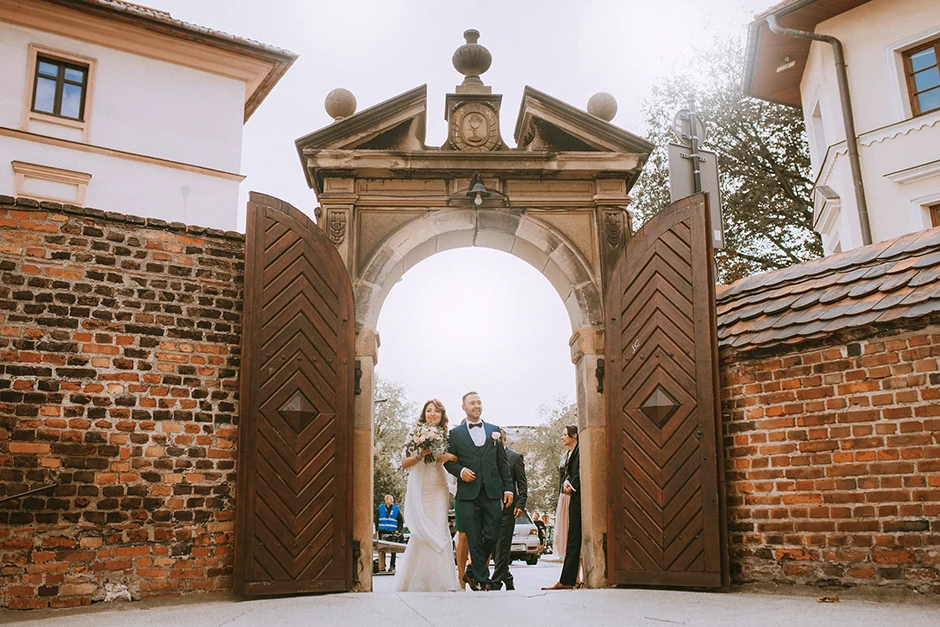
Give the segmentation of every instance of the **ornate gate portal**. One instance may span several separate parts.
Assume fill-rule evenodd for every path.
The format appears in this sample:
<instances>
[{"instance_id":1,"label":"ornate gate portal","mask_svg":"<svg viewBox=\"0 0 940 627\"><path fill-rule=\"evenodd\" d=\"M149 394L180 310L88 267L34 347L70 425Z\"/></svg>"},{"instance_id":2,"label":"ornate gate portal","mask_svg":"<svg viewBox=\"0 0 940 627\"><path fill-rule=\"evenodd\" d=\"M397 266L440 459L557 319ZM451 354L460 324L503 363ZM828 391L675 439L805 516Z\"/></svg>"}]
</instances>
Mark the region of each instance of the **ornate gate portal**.
<instances>
[{"instance_id":1,"label":"ornate gate portal","mask_svg":"<svg viewBox=\"0 0 940 627\"><path fill-rule=\"evenodd\" d=\"M610 123L617 106L610 95L597 94L583 111L526 86L510 148L503 140L499 115L502 98L479 79L492 60L470 30L454 57L454 66L466 77L446 99L447 141L441 146L426 146L427 90L424 85L357 113L353 94L337 89L326 98L334 123L295 141L307 181L320 202L317 227L271 198L253 196L249 215L245 331L239 465L236 583L244 595L371 588L373 521L373 373L378 355L377 323L383 303L395 282L417 263L443 250L480 245L510 253L538 269L558 292L571 321L570 352L576 375L581 467L582 559L588 587L622 584L718 586L724 575L716 423L714 285L703 197L683 202L651 221L633 240L628 196L654 145Z\"/></svg>"},{"instance_id":2,"label":"ornate gate portal","mask_svg":"<svg viewBox=\"0 0 940 627\"><path fill-rule=\"evenodd\" d=\"M607 398L611 488L609 574L612 583L680 586L719 587L724 583L725 559L720 445L721 427L718 410L717 338L713 262L708 213L704 195L683 199L656 215L631 240L613 273L607 294L608 330L606 335L609 378Z\"/></svg>"}]
</instances>

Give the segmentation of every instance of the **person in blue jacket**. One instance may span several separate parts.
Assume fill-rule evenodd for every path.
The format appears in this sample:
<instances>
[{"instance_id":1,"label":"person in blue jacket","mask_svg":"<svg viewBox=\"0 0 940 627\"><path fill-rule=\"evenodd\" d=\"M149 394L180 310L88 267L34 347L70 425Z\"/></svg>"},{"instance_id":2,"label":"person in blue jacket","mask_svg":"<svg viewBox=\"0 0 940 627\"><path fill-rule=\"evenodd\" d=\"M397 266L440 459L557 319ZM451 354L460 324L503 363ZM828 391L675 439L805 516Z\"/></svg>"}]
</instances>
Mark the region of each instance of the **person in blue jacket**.
<instances>
[{"instance_id":1,"label":"person in blue jacket","mask_svg":"<svg viewBox=\"0 0 940 627\"><path fill-rule=\"evenodd\" d=\"M377 511L377 518L378 538L381 540L400 533L403 527L403 517L399 506L394 503L394 496L387 494L384 498L384 503L380 504ZM386 572L386 565L385 552L380 550L378 553L379 562L378 567L378 572ZM389 566L389 572L394 572L396 567L396 561L397 553L392 552L390 557Z\"/></svg>"}]
</instances>

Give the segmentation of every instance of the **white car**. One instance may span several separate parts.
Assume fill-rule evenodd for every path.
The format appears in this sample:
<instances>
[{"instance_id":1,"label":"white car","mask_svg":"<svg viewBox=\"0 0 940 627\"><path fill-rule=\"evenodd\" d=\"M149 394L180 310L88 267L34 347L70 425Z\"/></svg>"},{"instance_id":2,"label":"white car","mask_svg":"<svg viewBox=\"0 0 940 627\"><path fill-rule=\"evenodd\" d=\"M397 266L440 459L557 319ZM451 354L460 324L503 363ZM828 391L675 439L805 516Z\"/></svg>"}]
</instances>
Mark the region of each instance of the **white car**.
<instances>
[{"instance_id":1,"label":"white car","mask_svg":"<svg viewBox=\"0 0 940 627\"><path fill-rule=\"evenodd\" d=\"M532 522L527 513L523 512L521 516L516 518L516 522L513 535L510 556L511 560L521 559L525 560L528 565L536 565L540 556L540 545L537 527Z\"/></svg>"}]
</instances>

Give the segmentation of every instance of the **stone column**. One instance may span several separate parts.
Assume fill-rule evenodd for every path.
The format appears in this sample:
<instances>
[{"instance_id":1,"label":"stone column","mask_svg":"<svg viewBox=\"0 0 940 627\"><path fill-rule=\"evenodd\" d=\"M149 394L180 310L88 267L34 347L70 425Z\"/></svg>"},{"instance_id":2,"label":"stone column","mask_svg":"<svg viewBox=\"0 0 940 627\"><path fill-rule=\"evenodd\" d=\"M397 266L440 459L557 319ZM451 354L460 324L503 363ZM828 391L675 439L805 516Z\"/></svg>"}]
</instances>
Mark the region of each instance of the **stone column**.
<instances>
[{"instance_id":1,"label":"stone column","mask_svg":"<svg viewBox=\"0 0 940 627\"><path fill-rule=\"evenodd\" d=\"M356 252L353 247L355 239L354 208L356 200L355 189L355 179L351 177L326 177L323 184L323 191L317 196L321 204L317 214L318 224L336 247L351 277L355 276L356 269L353 262Z\"/></svg>"},{"instance_id":2,"label":"stone column","mask_svg":"<svg viewBox=\"0 0 940 627\"><path fill-rule=\"evenodd\" d=\"M354 411L355 417L353 447L354 470L352 482L352 490L349 497L353 499L353 512L352 516L353 540L359 542L361 554L357 568L359 575L359 583L353 591L372 592L372 576L374 513L372 509L373 483L373 449L374 369L377 362L378 334L374 329L360 329L356 337L356 357L361 369L360 394L354 397Z\"/></svg>"},{"instance_id":3,"label":"stone column","mask_svg":"<svg viewBox=\"0 0 940 627\"><path fill-rule=\"evenodd\" d=\"M598 391L597 365L603 358L603 327L586 326L575 332L569 342L572 361L576 367L577 386L581 483L582 497L582 560L586 587L601 588L608 584L605 576L606 558L604 547L604 536L607 531L608 492L607 484L608 464L606 407L604 394Z\"/></svg>"}]
</instances>

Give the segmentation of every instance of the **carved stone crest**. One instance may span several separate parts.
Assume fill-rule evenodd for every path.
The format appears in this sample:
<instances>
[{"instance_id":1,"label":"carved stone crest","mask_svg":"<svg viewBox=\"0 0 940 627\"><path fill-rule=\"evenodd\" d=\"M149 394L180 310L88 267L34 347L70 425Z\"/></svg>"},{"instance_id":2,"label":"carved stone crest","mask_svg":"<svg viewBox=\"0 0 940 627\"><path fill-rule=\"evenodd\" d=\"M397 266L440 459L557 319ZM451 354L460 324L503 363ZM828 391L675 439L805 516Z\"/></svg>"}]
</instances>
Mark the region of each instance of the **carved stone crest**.
<instances>
[{"instance_id":1,"label":"carved stone crest","mask_svg":"<svg viewBox=\"0 0 940 627\"><path fill-rule=\"evenodd\" d=\"M624 215L624 211L606 211L604 215L604 230L608 244L614 248L618 247L621 241L623 234L624 223L623 219Z\"/></svg>"},{"instance_id":2,"label":"carved stone crest","mask_svg":"<svg viewBox=\"0 0 940 627\"><path fill-rule=\"evenodd\" d=\"M450 137L452 145L458 150L476 152L490 151L498 148L501 143L499 128L498 112L489 103L479 102L459 104L451 117Z\"/></svg>"},{"instance_id":3,"label":"carved stone crest","mask_svg":"<svg viewBox=\"0 0 940 627\"><path fill-rule=\"evenodd\" d=\"M327 229L327 234L334 245L338 246L344 241L346 228L346 212L341 210L332 210L328 212Z\"/></svg>"}]
</instances>

